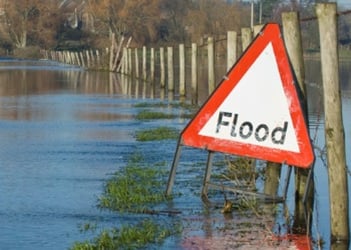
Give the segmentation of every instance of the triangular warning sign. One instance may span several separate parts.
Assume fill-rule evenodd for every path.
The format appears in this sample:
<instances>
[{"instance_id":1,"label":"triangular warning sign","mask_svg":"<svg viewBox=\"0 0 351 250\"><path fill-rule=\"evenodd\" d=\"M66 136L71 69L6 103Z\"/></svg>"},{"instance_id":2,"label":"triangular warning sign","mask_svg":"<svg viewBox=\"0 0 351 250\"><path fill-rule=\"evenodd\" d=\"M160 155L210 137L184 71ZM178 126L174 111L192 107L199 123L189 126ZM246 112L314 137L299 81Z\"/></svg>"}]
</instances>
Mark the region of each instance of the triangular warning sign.
<instances>
[{"instance_id":1,"label":"triangular warning sign","mask_svg":"<svg viewBox=\"0 0 351 250\"><path fill-rule=\"evenodd\" d=\"M294 82L293 75L278 24L267 24L243 55L228 73L196 115L181 133L181 144L189 146L203 148L208 150L245 156L307 168L312 164L314 156L308 132Z\"/></svg>"}]
</instances>

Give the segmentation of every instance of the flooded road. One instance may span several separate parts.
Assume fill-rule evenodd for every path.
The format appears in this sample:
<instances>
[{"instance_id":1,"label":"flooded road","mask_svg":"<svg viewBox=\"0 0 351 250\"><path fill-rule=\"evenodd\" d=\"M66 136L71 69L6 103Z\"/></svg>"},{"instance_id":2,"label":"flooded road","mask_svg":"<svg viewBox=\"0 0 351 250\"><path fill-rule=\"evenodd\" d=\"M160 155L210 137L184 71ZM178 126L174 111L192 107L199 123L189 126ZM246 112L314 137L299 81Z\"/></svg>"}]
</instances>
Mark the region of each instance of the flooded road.
<instances>
[{"instance_id":1,"label":"flooded road","mask_svg":"<svg viewBox=\"0 0 351 250\"><path fill-rule=\"evenodd\" d=\"M96 207L97 196L101 194L104 181L121 166L125 165L129 153L133 151L133 129L137 124L132 118L134 112L132 108L134 101L122 95L105 92L109 82L104 82L103 77L99 77L99 81L89 81L87 77L94 77L94 73L87 73L79 69L46 62L14 61L0 61L0 222L0 240L1 248L8 249L66 249L83 236L79 231L78 225L87 221L101 220L112 221L116 215L102 213Z\"/></svg>"},{"instance_id":2,"label":"flooded road","mask_svg":"<svg viewBox=\"0 0 351 250\"><path fill-rule=\"evenodd\" d=\"M134 118L140 110L134 104L160 102L159 95L155 94L155 100L147 97L151 94L135 90L129 91L120 78L111 78L111 74L104 72L87 72L77 68L51 62L1 59L0 64L0 243L2 249L66 249L72 246L74 242L88 239L94 236L94 232L80 233L80 226L88 222L96 223L99 229L133 222L133 217L100 210L96 207L97 199L102 193L104 183L112 174L125 166L133 153L140 152L147 155L146 162L165 162L165 169L169 170L176 147L176 141L148 142L140 143L135 140L135 131L162 126L170 126L180 130L187 124L187 120L178 118L152 121L141 121ZM201 186L204 173L207 154L201 150L185 149L182 155L174 190L183 194L168 205L172 209L184 211L181 219L187 228L181 236L168 238L164 245L171 249L192 248L181 242L191 236L205 237L211 235L216 228L223 227L234 218L224 219L219 209L207 213L200 199ZM319 235L328 243L329 235L329 216L327 170L323 162L323 153L318 151L316 165L316 188L315 213L312 229L314 236ZM318 63L310 62L307 68L308 93L311 97L309 105L311 123L310 132L319 150L324 148L323 121L320 80L314 72L318 72ZM347 164L351 167L351 79L349 63L341 67L345 134L347 147ZM290 190L287 204L293 210L293 195ZM183 112L167 108L159 108L164 112ZM272 218L271 225L273 231L276 223ZM159 220L168 220L161 216ZM236 221L241 219L235 216Z\"/></svg>"}]
</instances>

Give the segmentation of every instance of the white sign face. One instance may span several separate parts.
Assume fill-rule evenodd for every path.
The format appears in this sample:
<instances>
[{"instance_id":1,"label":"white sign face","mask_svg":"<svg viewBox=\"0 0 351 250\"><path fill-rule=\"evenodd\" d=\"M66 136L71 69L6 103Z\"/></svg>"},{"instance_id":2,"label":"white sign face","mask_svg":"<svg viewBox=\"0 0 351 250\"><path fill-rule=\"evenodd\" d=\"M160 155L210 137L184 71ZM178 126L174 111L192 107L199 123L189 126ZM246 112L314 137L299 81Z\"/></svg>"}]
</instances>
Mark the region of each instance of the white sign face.
<instances>
[{"instance_id":1,"label":"white sign face","mask_svg":"<svg viewBox=\"0 0 351 250\"><path fill-rule=\"evenodd\" d=\"M200 135L243 143L295 152L299 152L298 142L290 113L290 97L285 95L282 82L272 44L270 42L261 53L215 112L199 132Z\"/></svg>"}]
</instances>

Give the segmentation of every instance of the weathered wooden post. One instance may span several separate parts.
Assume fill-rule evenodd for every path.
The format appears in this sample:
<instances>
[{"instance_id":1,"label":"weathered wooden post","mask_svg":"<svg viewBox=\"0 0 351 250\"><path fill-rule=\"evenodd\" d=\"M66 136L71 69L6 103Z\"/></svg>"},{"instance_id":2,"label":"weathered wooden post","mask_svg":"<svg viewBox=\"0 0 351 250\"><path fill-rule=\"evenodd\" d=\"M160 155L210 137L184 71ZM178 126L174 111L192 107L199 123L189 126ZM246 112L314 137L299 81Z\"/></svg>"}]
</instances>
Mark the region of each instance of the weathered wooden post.
<instances>
[{"instance_id":1,"label":"weathered wooden post","mask_svg":"<svg viewBox=\"0 0 351 250\"><path fill-rule=\"evenodd\" d=\"M210 95L214 90L215 88L215 54L214 41L213 37L208 37L208 90Z\"/></svg>"},{"instance_id":2,"label":"weathered wooden post","mask_svg":"<svg viewBox=\"0 0 351 250\"><path fill-rule=\"evenodd\" d=\"M69 50L67 53L68 58L68 62L73 65L74 65L74 61L72 55L72 54Z\"/></svg>"},{"instance_id":3,"label":"weathered wooden post","mask_svg":"<svg viewBox=\"0 0 351 250\"><path fill-rule=\"evenodd\" d=\"M192 43L191 62L191 103L194 104L198 104L198 82L197 63L197 45L196 43Z\"/></svg>"},{"instance_id":4,"label":"weathered wooden post","mask_svg":"<svg viewBox=\"0 0 351 250\"><path fill-rule=\"evenodd\" d=\"M307 98L305 79L305 70L304 65L301 32L299 21L299 16L297 12L286 12L282 14L283 31L285 43L287 50L296 78L300 90L302 94L301 99L300 99L307 125L308 127L308 115ZM309 173L309 169L295 168L295 212L293 230L298 230L299 232L306 229L306 225L310 225L313 206L314 195L313 188L314 188L313 181L313 177L310 181L310 190L306 205L309 221L305 221L305 211L303 201L303 196L305 192Z\"/></svg>"},{"instance_id":5,"label":"weathered wooden post","mask_svg":"<svg viewBox=\"0 0 351 250\"><path fill-rule=\"evenodd\" d=\"M62 58L63 63L67 63L66 51L63 51L62 53L62 57L63 59Z\"/></svg>"},{"instance_id":6,"label":"weathered wooden post","mask_svg":"<svg viewBox=\"0 0 351 250\"><path fill-rule=\"evenodd\" d=\"M155 50L156 49L152 48L150 50L150 82L151 88L150 97L153 98L154 98L155 86L155 54Z\"/></svg>"},{"instance_id":7,"label":"weathered wooden post","mask_svg":"<svg viewBox=\"0 0 351 250\"><path fill-rule=\"evenodd\" d=\"M236 61L237 57L237 33L234 31L228 31L227 34L227 70L228 70L233 66Z\"/></svg>"},{"instance_id":8,"label":"weathered wooden post","mask_svg":"<svg viewBox=\"0 0 351 250\"><path fill-rule=\"evenodd\" d=\"M331 220L331 237L332 241L349 241L349 233L348 180L345 151L345 142L342 116L341 97L339 82L339 73L337 35L337 18L336 13L337 7L335 3L321 3L316 5L316 12L318 20L320 39L321 56L324 99L325 121L325 138L327 149L327 157L329 181L330 212Z\"/></svg>"},{"instance_id":9,"label":"weathered wooden post","mask_svg":"<svg viewBox=\"0 0 351 250\"><path fill-rule=\"evenodd\" d=\"M141 68L142 79L143 83L142 88L142 94L141 94L143 98L146 98L146 87L147 73L146 56L147 58L146 50L146 46L143 46L142 49Z\"/></svg>"},{"instance_id":10,"label":"weathered wooden post","mask_svg":"<svg viewBox=\"0 0 351 250\"><path fill-rule=\"evenodd\" d=\"M127 66L126 68L127 63L126 65L127 53L126 48L123 48L121 60L120 66L121 64L120 71L122 74L126 74L127 72Z\"/></svg>"},{"instance_id":11,"label":"weathered wooden post","mask_svg":"<svg viewBox=\"0 0 351 250\"><path fill-rule=\"evenodd\" d=\"M80 52L79 54L82 64L83 68L84 67L86 66L84 58L83 52Z\"/></svg>"},{"instance_id":12,"label":"weathered wooden post","mask_svg":"<svg viewBox=\"0 0 351 250\"><path fill-rule=\"evenodd\" d=\"M160 55L159 57L160 59L160 85L161 89L164 89L165 87L165 54L164 47L161 47L159 51Z\"/></svg>"},{"instance_id":13,"label":"weathered wooden post","mask_svg":"<svg viewBox=\"0 0 351 250\"><path fill-rule=\"evenodd\" d=\"M181 98L184 98L186 94L185 83L185 48L184 44L179 44L179 94Z\"/></svg>"},{"instance_id":14,"label":"weathered wooden post","mask_svg":"<svg viewBox=\"0 0 351 250\"><path fill-rule=\"evenodd\" d=\"M110 52L109 68L110 71L113 71L114 54L116 41L115 40L115 33L112 33L111 40L111 47L109 52ZM89 64L88 65L89 67Z\"/></svg>"},{"instance_id":15,"label":"weathered wooden post","mask_svg":"<svg viewBox=\"0 0 351 250\"><path fill-rule=\"evenodd\" d=\"M96 58L92 49L90 51L90 55L92 59L92 63L91 67L94 68L96 67Z\"/></svg>"},{"instance_id":16,"label":"weathered wooden post","mask_svg":"<svg viewBox=\"0 0 351 250\"><path fill-rule=\"evenodd\" d=\"M77 65L76 60L75 62L75 57L74 52L70 52L70 56L72 64Z\"/></svg>"},{"instance_id":17,"label":"weathered wooden post","mask_svg":"<svg viewBox=\"0 0 351 250\"><path fill-rule=\"evenodd\" d=\"M127 48L128 56L128 61L127 59L128 63L128 73L131 77L133 73L132 60L132 50L131 48Z\"/></svg>"},{"instance_id":18,"label":"weathered wooden post","mask_svg":"<svg viewBox=\"0 0 351 250\"><path fill-rule=\"evenodd\" d=\"M138 48L136 48L134 49L135 65L135 78L138 79L140 78L139 67L139 61Z\"/></svg>"},{"instance_id":19,"label":"weathered wooden post","mask_svg":"<svg viewBox=\"0 0 351 250\"><path fill-rule=\"evenodd\" d=\"M173 47L167 47L167 61L168 79L168 92L173 92L174 90L174 77L173 60Z\"/></svg>"},{"instance_id":20,"label":"weathered wooden post","mask_svg":"<svg viewBox=\"0 0 351 250\"><path fill-rule=\"evenodd\" d=\"M77 52L74 53L74 54L76 58L76 60L79 66L83 66L82 65L81 61L79 57L79 53Z\"/></svg>"},{"instance_id":21,"label":"weathered wooden post","mask_svg":"<svg viewBox=\"0 0 351 250\"><path fill-rule=\"evenodd\" d=\"M145 81L147 80L147 53L146 46L143 46L142 49L142 80Z\"/></svg>"},{"instance_id":22,"label":"weathered wooden post","mask_svg":"<svg viewBox=\"0 0 351 250\"><path fill-rule=\"evenodd\" d=\"M260 32L264 25L260 24L259 25L255 25L253 28L253 35L255 36Z\"/></svg>"},{"instance_id":23,"label":"weathered wooden post","mask_svg":"<svg viewBox=\"0 0 351 250\"><path fill-rule=\"evenodd\" d=\"M135 79L136 77L135 82L135 96L138 97L139 95L139 83L140 79L139 68L139 57L138 48L136 48L134 49L135 63Z\"/></svg>"},{"instance_id":24,"label":"weathered wooden post","mask_svg":"<svg viewBox=\"0 0 351 250\"><path fill-rule=\"evenodd\" d=\"M95 54L96 52L97 64L96 68L98 69L101 69L102 67L101 68L102 64L101 66L101 60L99 52L100 51L96 49Z\"/></svg>"},{"instance_id":25,"label":"weathered wooden post","mask_svg":"<svg viewBox=\"0 0 351 250\"><path fill-rule=\"evenodd\" d=\"M123 49L123 54L124 54L123 58L125 70L125 74L128 75L130 74L129 69L130 71L129 66L129 64L128 59L129 61L128 54L128 48L126 47L124 48ZM129 78L128 76L127 81Z\"/></svg>"},{"instance_id":26,"label":"weathered wooden post","mask_svg":"<svg viewBox=\"0 0 351 250\"><path fill-rule=\"evenodd\" d=\"M84 51L86 52L87 63L87 67L90 68L91 68L91 60L90 55L88 50Z\"/></svg>"},{"instance_id":27,"label":"weathered wooden post","mask_svg":"<svg viewBox=\"0 0 351 250\"><path fill-rule=\"evenodd\" d=\"M248 47L252 40L252 32L251 28L242 28L241 31L242 48L242 51L245 51L247 47Z\"/></svg>"}]
</instances>

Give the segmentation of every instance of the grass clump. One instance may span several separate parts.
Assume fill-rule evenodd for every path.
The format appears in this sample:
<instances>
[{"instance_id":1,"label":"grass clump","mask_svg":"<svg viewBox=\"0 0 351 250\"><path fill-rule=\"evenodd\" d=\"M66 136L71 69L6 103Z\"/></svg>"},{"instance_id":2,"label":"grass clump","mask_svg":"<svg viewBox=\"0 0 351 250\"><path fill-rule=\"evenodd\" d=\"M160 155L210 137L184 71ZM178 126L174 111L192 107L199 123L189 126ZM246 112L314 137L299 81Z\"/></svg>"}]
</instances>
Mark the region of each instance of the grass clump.
<instances>
[{"instance_id":1,"label":"grass clump","mask_svg":"<svg viewBox=\"0 0 351 250\"><path fill-rule=\"evenodd\" d=\"M142 131L138 131L136 134L136 140L139 141L153 141L162 140L173 139L177 139L179 135L179 131L173 128L165 127L159 127L157 128L144 130Z\"/></svg>"},{"instance_id":2,"label":"grass clump","mask_svg":"<svg viewBox=\"0 0 351 250\"><path fill-rule=\"evenodd\" d=\"M168 103L164 102L151 102L153 103L148 102L144 102L142 103L138 103L134 105L134 107L141 108L148 108L152 107L163 108L167 107L176 108L180 108L185 109L190 111L200 108L196 105L195 105L183 102L172 102Z\"/></svg>"},{"instance_id":3,"label":"grass clump","mask_svg":"<svg viewBox=\"0 0 351 250\"><path fill-rule=\"evenodd\" d=\"M158 168L149 168L140 166L133 162L128 164L126 168L122 171L118 171L105 185L104 192L99 199L99 207L121 212L125 212L142 213L149 210L146 206L168 200L163 191L164 184L161 175L163 171Z\"/></svg>"},{"instance_id":4,"label":"grass clump","mask_svg":"<svg viewBox=\"0 0 351 250\"><path fill-rule=\"evenodd\" d=\"M152 168L141 165L143 158L140 153L135 153L130 158L129 162L125 168L115 173L113 177L107 181L103 193L98 200L98 206L101 208L119 212L120 213L144 213L140 222L140 216L136 217L137 222L108 229L104 229L92 239L80 242L75 242L71 248L73 250L90 250L113 249L143 249L149 244L160 244L168 237L180 233L182 227L181 223L174 221L170 223L170 221L160 221L159 218L155 219L146 218L147 215L151 215L172 214L172 211L157 211L147 208L152 205L156 205L169 199L164 193L165 180L164 175L165 171L155 164ZM81 226L81 231L90 231L95 232L97 226L94 224L86 223Z\"/></svg>"},{"instance_id":5,"label":"grass clump","mask_svg":"<svg viewBox=\"0 0 351 250\"><path fill-rule=\"evenodd\" d=\"M176 116L173 114L167 114L167 113L151 111L147 110L142 110L144 111L139 112L136 117L137 120L146 120L163 119L174 119Z\"/></svg>"},{"instance_id":6,"label":"grass clump","mask_svg":"<svg viewBox=\"0 0 351 250\"><path fill-rule=\"evenodd\" d=\"M123 226L119 229L104 230L96 237L90 241L80 242L76 242L71 249L74 250L89 250L112 249L136 249L144 247L148 244L153 243L160 243L167 237L175 233L177 227L174 229L156 223L149 219L145 219L145 220L135 225L131 225Z\"/></svg>"}]
</instances>

